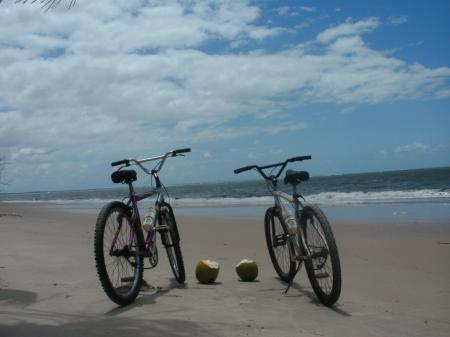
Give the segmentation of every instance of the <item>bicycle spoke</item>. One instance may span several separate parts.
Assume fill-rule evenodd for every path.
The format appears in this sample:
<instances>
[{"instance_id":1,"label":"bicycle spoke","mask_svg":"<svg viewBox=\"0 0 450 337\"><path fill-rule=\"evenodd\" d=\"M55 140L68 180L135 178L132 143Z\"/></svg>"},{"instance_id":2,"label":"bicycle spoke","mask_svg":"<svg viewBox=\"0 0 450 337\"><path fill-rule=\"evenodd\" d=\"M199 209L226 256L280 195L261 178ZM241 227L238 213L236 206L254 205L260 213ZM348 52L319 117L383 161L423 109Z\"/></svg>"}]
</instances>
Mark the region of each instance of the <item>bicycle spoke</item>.
<instances>
[{"instance_id":1,"label":"bicycle spoke","mask_svg":"<svg viewBox=\"0 0 450 337\"><path fill-rule=\"evenodd\" d=\"M281 277L286 280L290 277L292 271L292 267L291 254L289 246L289 238L287 233L285 229L279 220L278 216L272 215L270 219L269 228L268 226L269 231L268 236L269 234L270 243L269 241L271 251L273 252L275 269L279 268L280 276Z\"/></svg>"},{"instance_id":2,"label":"bicycle spoke","mask_svg":"<svg viewBox=\"0 0 450 337\"><path fill-rule=\"evenodd\" d=\"M130 275L134 274L132 268L131 270L132 262L128 259L132 259L131 254L136 254L136 249L128 246L128 241L131 234L131 225L124 214L120 212L113 211L107 219L105 225L103 246L105 262L105 265L112 287L122 293L127 293L132 285L128 282L122 280L130 278ZM111 256L110 253L112 247L112 254L120 254ZM115 241L114 248L110 245ZM124 255L119 255L123 252Z\"/></svg>"},{"instance_id":3,"label":"bicycle spoke","mask_svg":"<svg viewBox=\"0 0 450 337\"><path fill-rule=\"evenodd\" d=\"M312 217L307 219L306 230L306 239L309 248L313 256L312 261L314 271L315 275L319 275L322 277L316 277L317 283L325 294L330 294L332 290L333 280L333 274L331 262L329 255L329 249L320 226L320 222L316 218Z\"/></svg>"}]
</instances>

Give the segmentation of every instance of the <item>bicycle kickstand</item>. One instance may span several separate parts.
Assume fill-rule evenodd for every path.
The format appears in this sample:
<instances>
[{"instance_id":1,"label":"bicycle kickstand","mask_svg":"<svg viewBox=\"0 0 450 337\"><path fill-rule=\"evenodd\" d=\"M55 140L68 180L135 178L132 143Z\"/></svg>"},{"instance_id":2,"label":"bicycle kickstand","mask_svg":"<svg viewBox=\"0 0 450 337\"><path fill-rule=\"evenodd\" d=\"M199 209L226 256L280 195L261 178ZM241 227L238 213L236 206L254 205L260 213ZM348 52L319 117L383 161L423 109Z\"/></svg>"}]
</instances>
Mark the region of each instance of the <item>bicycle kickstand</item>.
<instances>
[{"instance_id":1,"label":"bicycle kickstand","mask_svg":"<svg viewBox=\"0 0 450 337\"><path fill-rule=\"evenodd\" d=\"M291 286L295 277L299 271L302 265L302 264L303 263L299 262L295 272L293 276L290 280L285 291L284 290L283 294L287 294L287 293Z\"/></svg>"}]
</instances>

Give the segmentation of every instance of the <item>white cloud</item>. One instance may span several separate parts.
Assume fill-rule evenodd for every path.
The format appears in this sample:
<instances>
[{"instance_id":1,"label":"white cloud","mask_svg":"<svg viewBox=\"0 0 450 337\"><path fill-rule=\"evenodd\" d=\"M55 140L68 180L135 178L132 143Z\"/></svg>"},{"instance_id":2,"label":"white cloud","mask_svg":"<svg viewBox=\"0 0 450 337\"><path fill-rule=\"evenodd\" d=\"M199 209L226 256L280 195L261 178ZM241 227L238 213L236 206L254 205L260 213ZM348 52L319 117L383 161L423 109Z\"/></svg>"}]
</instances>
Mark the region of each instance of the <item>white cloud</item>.
<instances>
[{"instance_id":1,"label":"white cloud","mask_svg":"<svg viewBox=\"0 0 450 337\"><path fill-rule=\"evenodd\" d=\"M264 154L257 152L249 152L247 156L248 158L248 159L252 160L256 160L260 159L264 157Z\"/></svg>"},{"instance_id":2,"label":"white cloud","mask_svg":"<svg viewBox=\"0 0 450 337\"><path fill-rule=\"evenodd\" d=\"M424 156L434 156L438 155L448 157L446 152L448 152L449 146L444 144L426 144L422 142L413 142L405 144L399 145L388 151L384 149L378 152L379 157L385 159L387 158L394 159L410 157L413 158L420 156L420 158L424 158Z\"/></svg>"},{"instance_id":3,"label":"white cloud","mask_svg":"<svg viewBox=\"0 0 450 337\"><path fill-rule=\"evenodd\" d=\"M405 62L369 47L361 35L377 28L381 23L375 18L359 21L348 20L319 34L316 40L272 52L261 49L234 53L226 46L226 52L208 53L201 48L213 41L235 48L255 41L263 47L264 40L287 32L284 28L266 26L258 22L260 11L252 1L150 1L143 7L141 1L107 0L81 3L69 11L62 7L43 13L32 6L17 6L10 2L2 3L0 14L0 135L0 153L8 153L18 166L27 156L39 162L41 168L74 175L83 169L81 159L102 162L120 158L124 155L148 155L158 147L187 146L191 143L300 130L306 127L299 116L288 116L289 124L280 122L280 114L286 120L286 111L302 111L301 107L314 103L333 103L350 106L388 102L404 99L431 99L449 97L450 68L430 68ZM238 126L236 120L243 117L257 122ZM26 175L29 168L25 164L17 172Z\"/></svg>"},{"instance_id":4,"label":"white cloud","mask_svg":"<svg viewBox=\"0 0 450 337\"><path fill-rule=\"evenodd\" d=\"M364 33L372 31L377 28L380 24L379 18L372 17L365 20L354 22L349 19L344 23L330 28L322 32L317 36L317 40L322 43L329 43L338 38L343 37L354 36L358 36Z\"/></svg>"},{"instance_id":5,"label":"white cloud","mask_svg":"<svg viewBox=\"0 0 450 337\"><path fill-rule=\"evenodd\" d=\"M213 157L210 152L204 152L202 156L203 158L208 159L212 159Z\"/></svg>"},{"instance_id":6,"label":"white cloud","mask_svg":"<svg viewBox=\"0 0 450 337\"><path fill-rule=\"evenodd\" d=\"M302 6L298 7L300 8L300 10L307 12L315 12L316 10L316 8L314 7Z\"/></svg>"},{"instance_id":7,"label":"white cloud","mask_svg":"<svg viewBox=\"0 0 450 337\"><path fill-rule=\"evenodd\" d=\"M293 16L297 16L299 15L301 11L306 12L315 12L317 8L305 6L291 6L293 7L286 6L282 6L275 9L275 11L281 16L288 16L286 15Z\"/></svg>"},{"instance_id":8,"label":"white cloud","mask_svg":"<svg viewBox=\"0 0 450 337\"><path fill-rule=\"evenodd\" d=\"M388 22L394 25L400 25L408 22L408 17L406 16L398 16L396 17L392 16L388 18Z\"/></svg>"},{"instance_id":9,"label":"white cloud","mask_svg":"<svg viewBox=\"0 0 450 337\"><path fill-rule=\"evenodd\" d=\"M283 123L279 125L265 128L264 127L263 131L271 134L276 134L285 131L301 130L306 128L308 127L306 123L292 123L286 122L288 123Z\"/></svg>"},{"instance_id":10,"label":"white cloud","mask_svg":"<svg viewBox=\"0 0 450 337\"><path fill-rule=\"evenodd\" d=\"M290 13L291 9L289 6L281 6L283 7L276 8L277 13L280 15L288 15Z\"/></svg>"},{"instance_id":11,"label":"white cloud","mask_svg":"<svg viewBox=\"0 0 450 337\"><path fill-rule=\"evenodd\" d=\"M409 144L403 145L396 147L395 151L393 152L398 153L422 153L428 150L429 150L429 146L419 142L415 142Z\"/></svg>"}]
</instances>

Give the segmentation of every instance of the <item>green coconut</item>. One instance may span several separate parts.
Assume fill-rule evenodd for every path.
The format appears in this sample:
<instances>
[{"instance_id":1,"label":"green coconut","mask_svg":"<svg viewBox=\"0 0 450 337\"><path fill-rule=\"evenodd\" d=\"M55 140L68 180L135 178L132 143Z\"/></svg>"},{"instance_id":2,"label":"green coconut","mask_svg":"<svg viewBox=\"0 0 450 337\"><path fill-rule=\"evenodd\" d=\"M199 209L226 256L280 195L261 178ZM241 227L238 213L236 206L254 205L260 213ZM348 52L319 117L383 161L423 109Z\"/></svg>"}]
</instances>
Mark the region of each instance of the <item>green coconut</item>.
<instances>
[{"instance_id":1,"label":"green coconut","mask_svg":"<svg viewBox=\"0 0 450 337\"><path fill-rule=\"evenodd\" d=\"M246 259L244 259L237 265L236 266L236 271L241 280L246 282L250 282L256 279L256 278L258 274L258 267L255 261L250 260Z\"/></svg>"},{"instance_id":2,"label":"green coconut","mask_svg":"<svg viewBox=\"0 0 450 337\"><path fill-rule=\"evenodd\" d=\"M219 263L209 260L202 260L197 263L195 274L197 279L200 283L207 284L214 283L217 278L220 268Z\"/></svg>"}]
</instances>

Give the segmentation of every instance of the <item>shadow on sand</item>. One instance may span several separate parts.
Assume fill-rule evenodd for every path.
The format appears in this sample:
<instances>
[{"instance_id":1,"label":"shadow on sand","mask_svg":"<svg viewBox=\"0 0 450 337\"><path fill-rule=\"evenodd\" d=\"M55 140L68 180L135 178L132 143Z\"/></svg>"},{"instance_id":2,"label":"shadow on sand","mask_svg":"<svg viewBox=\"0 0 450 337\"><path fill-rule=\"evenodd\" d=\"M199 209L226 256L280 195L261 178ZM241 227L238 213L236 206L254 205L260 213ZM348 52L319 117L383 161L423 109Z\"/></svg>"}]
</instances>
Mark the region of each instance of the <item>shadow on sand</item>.
<instances>
[{"instance_id":1,"label":"shadow on sand","mask_svg":"<svg viewBox=\"0 0 450 337\"><path fill-rule=\"evenodd\" d=\"M9 289L0 289L0 316L6 319L0 321L0 336L5 337L33 337L37 336L58 337L71 337L88 336L92 337L103 336L113 337L118 336L149 337L156 336L183 337L188 336L214 336L218 334L211 328L207 328L204 324L200 325L192 321L176 319L148 319L144 320L117 316L121 313L136 307L154 303L159 296L167 295L173 289L183 287L171 280L169 286L151 294L140 296L133 304L126 307L119 307L112 310L103 315L99 315L88 317L81 315L71 315L32 309L18 312L14 307L24 308L36 302L37 298L36 293L26 291Z\"/></svg>"},{"instance_id":2,"label":"shadow on sand","mask_svg":"<svg viewBox=\"0 0 450 337\"><path fill-rule=\"evenodd\" d=\"M119 306L105 313L105 316L115 316L123 313L133 309L139 307L156 303L157 298L164 296L170 296L169 293L174 289L186 289L188 285L184 284L179 284L175 279L171 279L169 285L150 293L144 293L140 296L132 303L126 306L121 307Z\"/></svg>"},{"instance_id":3,"label":"shadow on sand","mask_svg":"<svg viewBox=\"0 0 450 337\"><path fill-rule=\"evenodd\" d=\"M307 290L301 287L298 283L294 282L293 282L291 286L291 288L298 290L301 294L309 298L310 302L311 303L317 305L315 306L320 306L326 308L318 299L314 292L312 291ZM338 303L328 308L332 311L336 312L336 313L345 317L349 317L353 316L349 313L339 308L339 304Z\"/></svg>"},{"instance_id":4,"label":"shadow on sand","mask_svg":"<svg viewBox=\"0 0 450 337\"><path fill-rule=\"evenodd\" d=\"M60 337L71 337L88 336L92 337L103 336L113 337L118 336L150 337L157 336L177 337L188 336L213 336L218 335L212 330L208 330L193 322L188 321L171 319L157 320L137 320L132 318L110 317L96 317L98 318L78 319L67 322L55 324L52 322L42 324L27 322L20 322L10 325L0 325L0 335L7 337L17 336L26 337L33 336Z\"/></svg>"},{"instance_id":5,"label":"shadow on sand","mask_svg":"<svg viewBox=\"0 0 450 337\"><path fill-rule=\"evenodd\" d=\"M36 302L37 298L37 293L28 291L13 289L0 289L0 304L3 306L16 306L25 307L32 304Z\"/></svg>"}]
</instances>

